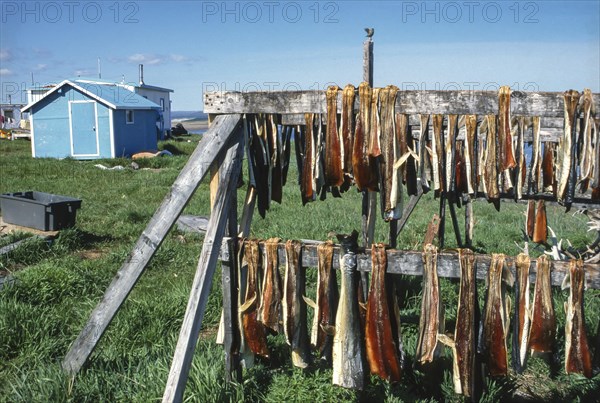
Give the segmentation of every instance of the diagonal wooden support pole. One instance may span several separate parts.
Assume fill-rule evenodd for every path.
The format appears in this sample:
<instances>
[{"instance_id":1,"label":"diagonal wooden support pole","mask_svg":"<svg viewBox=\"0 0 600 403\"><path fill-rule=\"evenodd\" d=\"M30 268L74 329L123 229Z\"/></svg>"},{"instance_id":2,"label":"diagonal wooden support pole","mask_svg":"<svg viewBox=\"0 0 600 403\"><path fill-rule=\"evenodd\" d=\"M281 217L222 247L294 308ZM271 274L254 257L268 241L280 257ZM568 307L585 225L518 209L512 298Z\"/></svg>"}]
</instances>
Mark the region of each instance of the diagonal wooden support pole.
<instances>
[{"instance_id":1,"label":"diagonal wooden support pole","mask_svg":"<svg viewBox=\"0 0 600 403\"><path fill-rule=\"evenodd\" d=\"M217 117L196 148L194 152L174 183L171 189L141 235L132 251L117 273L115 277L107 289L103 298L93 311L87 323L71 347L64 359L62 365L66 371L74 373L78 372L87 360L108 326L138 280L146 266L181 213L201 181L205 177L212 162L218 155L241 122L241 115L237 114Z\"/></svg>"},{"instance_id":2,"label":"diagonal wooden support pole","mask_svg":"<svg viewBox=\"0 0 600 403\"><path fill-rule=\"evenodd\" d=\"M223 164L214 206L212 210L190 295L169 375L163 397L163 402L181 402L188 376L195 348L212 283L213 277L226 227L232 195L236 192L237 182L242 161L243 143L240 138L236 140L228 151Z\"/></svg>"}]
</instances>

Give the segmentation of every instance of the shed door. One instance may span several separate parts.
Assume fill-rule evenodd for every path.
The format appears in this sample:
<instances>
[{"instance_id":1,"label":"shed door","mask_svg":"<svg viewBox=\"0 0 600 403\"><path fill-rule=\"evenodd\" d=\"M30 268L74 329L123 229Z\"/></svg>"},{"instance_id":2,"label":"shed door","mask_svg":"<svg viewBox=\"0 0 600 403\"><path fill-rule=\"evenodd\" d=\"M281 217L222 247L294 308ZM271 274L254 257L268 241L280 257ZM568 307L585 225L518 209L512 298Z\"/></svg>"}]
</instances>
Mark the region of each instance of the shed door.
<instances>
[{"instance_id":1,"label":"shed door","mask_svg":"<svg viewBox=\"0 0 600 403\"><path fill-rule=\"evenodd\" d=\"M99 151L97 127L96 101L69 101L71 132L72 156L99 156Z\"/></svg>"}]
</instances>

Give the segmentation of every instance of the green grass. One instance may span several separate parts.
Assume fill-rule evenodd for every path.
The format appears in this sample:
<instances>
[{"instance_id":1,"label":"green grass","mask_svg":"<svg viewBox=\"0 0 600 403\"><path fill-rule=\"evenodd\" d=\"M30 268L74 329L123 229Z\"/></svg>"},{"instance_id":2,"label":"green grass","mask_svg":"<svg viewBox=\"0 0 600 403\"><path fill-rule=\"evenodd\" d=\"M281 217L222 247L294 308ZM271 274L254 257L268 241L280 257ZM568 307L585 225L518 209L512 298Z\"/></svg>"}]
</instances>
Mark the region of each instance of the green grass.
<instances>
[{"instance_id":1,"label":"green grass","mask_svg":"<svg viewBox=\"0 0 600 403\"><path fill-rule=\"evenodd\" d=\"M12 273L17 280L0 293L0 401L15 402L56 401L157 401L161 399L201 247L203 237L172 230L95 350L86 369L73 378L64 374L59 364L165 195L197 143L199 137L193 136L193 142L168 142L161 144L176 156L139 161L141 170L105 171L95 168L95 164L130 166L127 159L91 161L31 159L28 141L0 141L0 192L35 190L82 198L82 209L78 211L76 228L62 231L52 245L40 240L29 241L0 260L0 272ZM245 372L242 384L225 384L222 349L213 343L221 309L220 271L218 267L185 394L187 401L356 401L462 401L453 394L450 353L446 348L435 373L425 373L412 368L420 311L421 278L400 276L404 343L408 364L402 382L393 386L374 377L365 392L357 393L331 385L331 369L318 363L303 371L292 367L288 348L280 335L268 338L274 357L272 362L261 362ZM274 202L263 220L256 213L250 235L261 238L277 236L286 239L326 239L329 231L348 232L360 228L361 195L353 189L338 199L329 196L327 200L302 207L295 166L291 166L282 206ZM551 368L542 359L531 359L525 374L488 382L488 389L482 401L514 400L516 392L549 401L591 401L600 388L600 376L588 380L564 374L564 313L562 306L568 293L557 288L553 290L558 322L558 364ZM482 253L501 252L514 255L520 252L514 241L521 245L524 204L502 203L500 214L484 201L475 203L475 248ZM420 249L426 226L440 204L430 195L423 196L399 239L399 249ZM577 248L593 240L581 215L565 214L562 208L548 207L549 225ZM441 279L441 293L446 309L446 331L453 331L458 293L457 281ZM600 292L588 289L585 308L588 337L593 341L600 316ZM209 214L208 183L202 183L184 213L202 215ZM377 220L376 241L387 242L387 227L381 219ZM308 270L308 294L314 296L315 270ZM457 246L447 222L447 247ZM18 234L0 241L0 246L26 236ZM240 211L245 191L241 189L237 200ZM481 300L486 285L479 283Z\"/></svg>"}]
</instances>

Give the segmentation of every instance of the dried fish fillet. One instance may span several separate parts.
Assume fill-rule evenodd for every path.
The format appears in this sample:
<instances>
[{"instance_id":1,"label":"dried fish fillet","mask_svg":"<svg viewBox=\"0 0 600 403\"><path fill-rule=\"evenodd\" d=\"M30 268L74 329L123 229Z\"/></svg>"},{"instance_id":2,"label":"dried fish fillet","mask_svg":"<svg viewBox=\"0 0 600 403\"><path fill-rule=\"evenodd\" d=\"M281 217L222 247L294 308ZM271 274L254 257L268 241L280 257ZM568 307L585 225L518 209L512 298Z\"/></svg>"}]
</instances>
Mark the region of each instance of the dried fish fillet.
<instances>
[{"instance_id":1,"label":"dried fish fillet","mask_svg":"<svg viewBox=\"0 0 600 403\"><path fill-rule=\"evenodd\" d=\"M415 357L417 361L423 364L431 362L440 354L440 347L437 339L438 333L443 333L443 305L440 301L438 276L437 273L437 248L431 244L427 244L424 249L423 256L423 292L421 306L421 312L419 326L419 335Z\"/></svg>"},{"instance_id":2,"label":"dried fish fillet","mask_svg":"<svg viewBox=\"0 0 600 403\"><path fill-rule=\"evenodd\" d=\"M589 347L585 328L584 307L584 294L585 274L582 260L571 260L569 263L569 274L565 278L563 285L563 289L570 288L568 300L565 304L566 319L565 332L565 371L568 373L574 373L581 374L588 378L592 377L591 353Z\"/></svg>"},{"instance_id":3,"label":"dried fish fillet","mask_svg":"<svg viewBox=\"0 0 600 403\"><path fill-rule=\"evenodd\" d=\"M333 347L333 384L344 387L362 390L365 385L367 370L365 366L365 355L363 341L363 336L361 331L357 289L358 276L356 255L358 246L357 242L358 234L355 230L351 235L337 235L340 242L340 258L341 282L340 297L336 319L335 333Z\"/></svg>"},{"instance_id":4,"label":"dried fish fillet","mask_svg":"<svg viewBox=\"0 0 600 403\"><path fill-rule=\"evenodd\" d=\"M394 292L387 287L392 283L386 280L386 274L387 258L384 244L374 244L371 249L372 263L372 273L370 290L367 305L365 338L366 342L366 353L371 373L391 382L399 382L402 376L400 340L398 332L399 326L399 319L396 315L395 305L397 304Z\"/></svg>"},{"instance_id":5,"label":"dried fish fillet","mask_svg":"<svg viewBox=\"0 0 600 403\"><path fill-rule=\"evenodd\" d=\"M551 288L550 265L550 261L546 255L541 255L536 262L536 280L534 289L532 319L531 323L529 339L529 346L532 353L552 353L556 334L556 319L553 304Z\"/></svg>"}]
</instances>

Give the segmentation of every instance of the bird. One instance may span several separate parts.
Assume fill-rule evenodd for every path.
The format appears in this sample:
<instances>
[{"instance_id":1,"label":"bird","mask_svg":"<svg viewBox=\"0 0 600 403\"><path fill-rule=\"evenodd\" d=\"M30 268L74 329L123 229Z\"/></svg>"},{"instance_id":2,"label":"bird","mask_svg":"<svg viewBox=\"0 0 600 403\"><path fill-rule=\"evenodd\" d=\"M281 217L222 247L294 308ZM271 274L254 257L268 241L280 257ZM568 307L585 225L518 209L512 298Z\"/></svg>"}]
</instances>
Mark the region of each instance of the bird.
<instances>
[{"instance_id":1,"label":"bird","mask_svg":"<svg viewBox=\"0 0 600 403\"><path fill-rule=\"evenodd\" d=\"M371 38L373 37L374 33L374 28L364 28L365 32L367 33L366 37Z\"/></svg>"}]
</instances>

